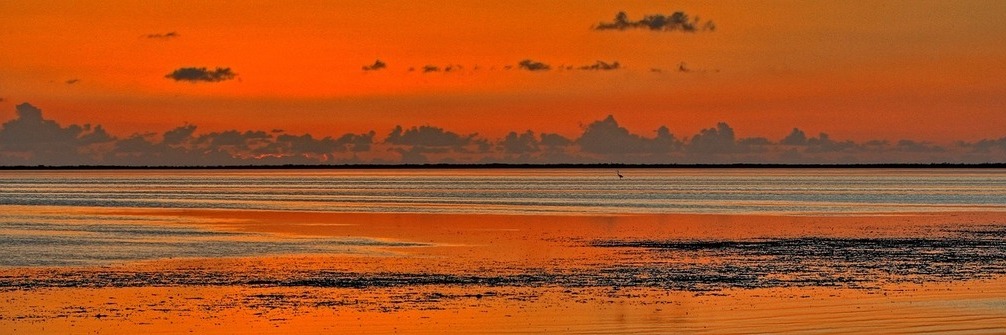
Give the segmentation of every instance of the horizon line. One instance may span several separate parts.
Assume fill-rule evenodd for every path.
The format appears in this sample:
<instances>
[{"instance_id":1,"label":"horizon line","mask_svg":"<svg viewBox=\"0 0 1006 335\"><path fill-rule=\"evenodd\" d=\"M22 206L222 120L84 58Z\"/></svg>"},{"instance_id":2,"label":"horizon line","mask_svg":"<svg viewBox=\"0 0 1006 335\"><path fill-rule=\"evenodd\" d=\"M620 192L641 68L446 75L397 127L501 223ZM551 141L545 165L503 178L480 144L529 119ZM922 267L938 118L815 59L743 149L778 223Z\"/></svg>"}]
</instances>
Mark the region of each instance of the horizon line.
<instances>
[{"instance_id":1,"label":"horizon line","mask_svg":"<svg viewBox=\"0 0 1006 335\"><path fill-rule=\"evenodd\" d=\"M410 164L292 164L270 165L158 165L140 166L118 165L38 165L34 166L22 165L0 166L0 171L37 170L202 170L223 170L227 169L244 170L282 170L325 169L340 170L363 169L531 169L568 169L573 168L592 169L615 168L650 169L815 169L834 169L838 168L855 169L863 168L888 169L1006 169L1006 162L988 163L836 163L832 164L774 163L674 164L589 163L551 163L536 164L514 163L446 163Z\"/></svg>"}]
</instances>

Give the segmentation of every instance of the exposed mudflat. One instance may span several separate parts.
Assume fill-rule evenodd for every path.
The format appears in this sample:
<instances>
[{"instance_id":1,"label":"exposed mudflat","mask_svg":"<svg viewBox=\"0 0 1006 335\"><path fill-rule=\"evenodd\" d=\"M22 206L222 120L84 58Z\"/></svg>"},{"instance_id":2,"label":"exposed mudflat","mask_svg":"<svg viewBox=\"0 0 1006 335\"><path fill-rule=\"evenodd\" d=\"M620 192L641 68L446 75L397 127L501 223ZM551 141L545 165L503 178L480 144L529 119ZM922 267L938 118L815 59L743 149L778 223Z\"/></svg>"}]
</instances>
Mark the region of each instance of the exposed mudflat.
<instances>
[{"instance_id":1,"label":"exposed mudflat","mask_svg":"<svg viewBox=\"0 0 1006 335\"><path fill-rule=\"evenodd\" d=\"M31 333L83 333L108 329L124 332L280 333L373 332L620 332L624 333L792 331L851 332L885 330L894 332L978 330L994 332L1006 319L1006 228L997 215L884 216L851 218L712 216L615 217L365 216L307 214L271 217L266 213L183 213L204 220L223 216L241 223L218 226L223 237L255 233L257 243L271 243L270 233L281 243L310 242L309 253L292 253L281 247L230 257L190 257L113 262L90 266L0 267L0 329ZM344 225L370 218L367 225Z\"/></svg>"}]
</instances>

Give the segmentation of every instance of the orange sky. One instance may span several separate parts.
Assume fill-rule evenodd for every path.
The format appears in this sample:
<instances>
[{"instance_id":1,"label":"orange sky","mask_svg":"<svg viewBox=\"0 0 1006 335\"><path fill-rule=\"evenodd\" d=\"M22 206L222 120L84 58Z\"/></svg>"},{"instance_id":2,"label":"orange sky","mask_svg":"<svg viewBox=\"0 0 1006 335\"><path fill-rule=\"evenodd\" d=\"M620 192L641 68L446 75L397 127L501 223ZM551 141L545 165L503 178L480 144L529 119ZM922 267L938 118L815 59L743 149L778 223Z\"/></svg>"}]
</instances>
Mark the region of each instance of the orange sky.
<instances>
[{"instance_id":1,"label":"orange sky","mask_svg":"<svg viewBox=\"0 0 1006 335\"><path fill-rule=\"evenodd\" d=\"M723 121L734 127L739 137L764 136L777 141L794 127L852 140L905 138L938 142L996 138L1006 135L1006 22L1006 1L724 1L710 2L688 1L422 1L26 1L0 1L0 121L14 118L14 105L27 101L45 110L46 117L64 123L101 124L118 137L137 132L161 132L189 122L203 131L234 129L275 130L328 135L374 130L383 136L396 125L433 125L459 132L499 137L514 129L579 135L582 125L612 114L628 129L648 137L660 124L685 137ZM591 26L611 19L620 10L631 18L682 11L716 23L713 32L593 31ZM237 79L210 83L177 82L164 76L181 67L230 67ZM557 70L559 65L584 66L598 61L618 61L625 67L615 71ZM504 70L527 58L553 65L551 71ZM407 70L428 65L462 65L461 71L434 73ZM379 58L389 66L379 71L361 70ZM171 38L146 37L171 32L179 36ZM677 71L683 61L692 72Z\"/></svg>"}]
</instances>

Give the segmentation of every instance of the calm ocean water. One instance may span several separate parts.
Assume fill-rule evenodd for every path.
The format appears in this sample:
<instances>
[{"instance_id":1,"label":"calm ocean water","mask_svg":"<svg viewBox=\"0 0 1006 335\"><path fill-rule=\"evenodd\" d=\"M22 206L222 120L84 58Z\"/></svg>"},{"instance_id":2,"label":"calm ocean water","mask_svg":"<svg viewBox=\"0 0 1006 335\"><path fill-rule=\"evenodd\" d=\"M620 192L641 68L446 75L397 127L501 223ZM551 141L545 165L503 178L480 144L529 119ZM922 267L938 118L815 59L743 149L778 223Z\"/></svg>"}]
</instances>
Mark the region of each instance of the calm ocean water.
<instances>
[{"instance_id":1,"label":"calm ocean water","mask_svg":"<svg viewBox=\"0 0 1006 335\"><path fill-rule=\"evenodd\" d=\"M113 171L0 171L0 255L0 266L85 265L176 257L210 257L308 253L346 253L367 252L364 247L390 247L415 245L367 238L296 238L212 229L214 222L165 214L142 215L115 213L119 209L208 209L394 213L516 214L521 215L552 214L592 215L647 213L699 213L800 215L835 215L962 211L1006 211L1006 170L715 170L649 169L620 171L626 177L620 180L613 169L550 170L299 170Z\"/></svg>"},{"instance_id":2,"label":"calm ocean water","mask_svg":"<svg viewBox=\"0 0 1006 335\"><path fill-rule=\"evenodd\" d=\"M621 171L625 179L618 179L615 170L582 169L578 170L344 170L116 171L0 172L0 206L53 206L131 208L182 208L353 212L503 214L704 213L742 214L830 214L978 210L1006 211L1006 170L710 170L654 169Z\"/></svg>"}]
</instances>

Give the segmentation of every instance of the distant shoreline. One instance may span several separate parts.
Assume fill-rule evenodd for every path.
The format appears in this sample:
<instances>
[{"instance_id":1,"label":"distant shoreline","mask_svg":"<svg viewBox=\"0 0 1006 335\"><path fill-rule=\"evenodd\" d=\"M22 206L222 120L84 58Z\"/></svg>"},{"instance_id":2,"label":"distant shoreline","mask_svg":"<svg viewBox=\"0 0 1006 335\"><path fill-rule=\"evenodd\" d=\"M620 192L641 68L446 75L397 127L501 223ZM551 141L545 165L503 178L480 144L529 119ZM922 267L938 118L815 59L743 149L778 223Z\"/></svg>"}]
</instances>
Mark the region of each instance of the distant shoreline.
<instances>
[{"instance_id":1,"label":"distant shoreline","mask_svg":"<svg viewBox=\"0 0 1006 335\"><path fill-rule=\"evenodd\" d=\"M91 165L69 166L0 166L0 171L35 170L296 170L319 169L345 170L360 169L413 169L417 170L428 169L1006 169L1006 163L990 163L968 164L946 163L918 164L911 163L885 164L753 164L749 163L729 164L567 164L520 164L490 163L488 164L355 164L333 165L234 165L208 166L119 166Z\"/></svg>"}]
</instances>

